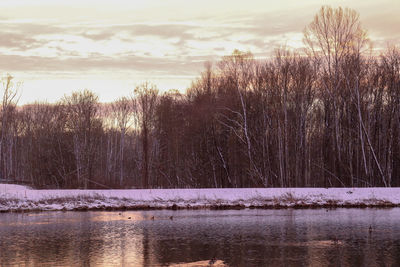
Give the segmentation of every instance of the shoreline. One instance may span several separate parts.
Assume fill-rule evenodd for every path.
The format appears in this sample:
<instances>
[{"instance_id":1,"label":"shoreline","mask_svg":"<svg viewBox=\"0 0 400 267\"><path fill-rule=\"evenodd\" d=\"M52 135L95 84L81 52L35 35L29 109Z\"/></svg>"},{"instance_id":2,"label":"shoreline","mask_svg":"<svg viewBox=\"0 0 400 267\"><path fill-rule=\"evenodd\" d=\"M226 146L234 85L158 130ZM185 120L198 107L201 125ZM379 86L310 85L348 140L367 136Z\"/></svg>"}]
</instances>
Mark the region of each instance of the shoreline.
<instances>
[{"instance_id":1,"label":"shoreline","mask_svg":"<svg viewBox=\"0 0 400 267\"><path fill-rule=\"evenodd\" d=\"M242 188L204 189L150 189L96 190L36 190L24 186L0 184L0 212L26 212L49 211L77 211L100 210L143 210L166 209L174 210L187 209L210 209L214 210L223 209L280 209L287 208L300 209L331 208L387 208L400 207L400 188L274 188Z\"/></svg>"},{"instance_id":2,"label":"shoreline","mask_svg":"<svg viewBox=\"0 0 400 267\"><path fill-rule=\"evenodd\" d=\"M152 206L145 206L139 205L135 206L107 207L91 207L83 206L71 208L54 209L50 208L38 208L18 209L14 209L0 210L0 214L3 213L25 213L48 212L52 212L61 211L65 212L70 211L80 212L91 211L139 211L162 210L177 210L175 211L184 210L234 210L257 209L271 210L284 209L331 209L329 210L338 209L387 209L396 208L400 207L400 205L396 204L380 204L376 205L352 204L346 205L293 205L285 206L281 205L247 206L240 205L202 206L188 206L190 207L178 206L177 207L171 206L160 207Z\"/></svg>"}]
</instances>

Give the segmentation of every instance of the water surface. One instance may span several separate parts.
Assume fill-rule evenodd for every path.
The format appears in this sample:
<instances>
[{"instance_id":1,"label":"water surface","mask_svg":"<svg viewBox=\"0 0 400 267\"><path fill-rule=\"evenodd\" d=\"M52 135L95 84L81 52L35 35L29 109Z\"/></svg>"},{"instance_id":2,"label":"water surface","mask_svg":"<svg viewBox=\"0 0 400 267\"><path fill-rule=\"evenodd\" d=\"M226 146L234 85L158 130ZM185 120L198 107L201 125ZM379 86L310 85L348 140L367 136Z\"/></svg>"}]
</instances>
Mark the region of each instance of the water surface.
<instances>
[{"instance_id":1,"label":"water surface","mask_svg":"<svg viewBox=\"0 0 400 267\"><path fill-rule=\"evenodd\" d=\"M10 213L0 214L0 266L167 266L217 260L229 266L400 266L400 207L390 209L338 209L332 210L318 209L296 210L289 209L277 210L225 210L221 211L201 210L179 210L109 212L105 211L73 212Z\"/></svg>"}]
</instances>

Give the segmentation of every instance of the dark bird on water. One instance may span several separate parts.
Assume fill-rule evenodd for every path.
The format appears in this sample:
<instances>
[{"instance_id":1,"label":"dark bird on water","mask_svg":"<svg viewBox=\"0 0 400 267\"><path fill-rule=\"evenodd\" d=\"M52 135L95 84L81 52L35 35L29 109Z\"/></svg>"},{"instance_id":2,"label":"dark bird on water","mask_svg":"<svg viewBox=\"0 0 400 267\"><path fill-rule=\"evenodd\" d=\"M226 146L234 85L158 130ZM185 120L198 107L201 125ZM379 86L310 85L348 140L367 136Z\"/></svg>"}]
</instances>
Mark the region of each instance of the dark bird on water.
<instances>
[{"instance_id":1,"label":"dark bird on water","mask_svg":"<svg viewBox=\"0 0 400 267\"><path fill-rule=\"evenodd\" d=\"M151 220L154 220L154 216L153 217L152 215Z\"/></svg>"},{"instance_id":2,"label":"dark bird on water","mask_svg":"<svg viewBox=\"0 0 400 267\"><path fill-rule=\"evenodd\" d=\"M212 265L217 261L215 257L212 257L209 262L208 264L211 266Z\"/></svg>"},{"instance_id":3,"label":"dark bird on water","mask_svg":"<svg viewBox=\"0 0 400 267\"><path fill-rule=\"evenodd\" d=\"M369 232L371 235L372 231L372 226L370 224L369 228Z\"/></svg>"},{"instance_id":4,"label":"dark bird on water","mask_svg":"<svg viewBox=\"0 0 400 267\"><path fill-rule=\"evenodd\" d=\"M128 217L128 219L131 219L131 217Z\"/></svg>"},{"instance_id":5,"label":"dark bird on water","mask_svg":"<svg viewBox=\"0 0 400 267\"><path fill-rule=\"evenodd\" d=\"M173 220L173 216L170 216L169 219L172 220Z\"/></svg>"}]
</instances>

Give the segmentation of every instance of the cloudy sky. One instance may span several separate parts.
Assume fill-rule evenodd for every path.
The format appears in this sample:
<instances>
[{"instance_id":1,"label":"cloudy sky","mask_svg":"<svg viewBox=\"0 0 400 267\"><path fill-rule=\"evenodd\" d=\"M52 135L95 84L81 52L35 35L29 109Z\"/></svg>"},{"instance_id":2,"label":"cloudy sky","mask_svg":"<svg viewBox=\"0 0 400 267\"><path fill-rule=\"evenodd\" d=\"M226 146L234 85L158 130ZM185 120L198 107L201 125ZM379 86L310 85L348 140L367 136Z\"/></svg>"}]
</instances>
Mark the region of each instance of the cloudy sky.
<instances>
[{"instance_id":1,"label":"cloudy sky","mask_svg":"<svg viewBox=\"0 0 400 267\"><path fill-rule=\"evenodd\" d=\"M258 57L269 57L274 49L280 45L291 47L298 47L302 45L302 31L323 4L353 8L360 13L361 20L374 44L375 49L384 48L387 43L400 45L400 0L336 0L332 1L312 0L281 0L277 1L235 0L168 0L126 1L118 0L108 1L98 0L94 1L74 0L65 1L47 0L0 0L0 74L10 73L17 81L23 81L20 94L20 104L37 100L53 102L73 91L87 88L97 93L102 101L111 101L123 95L129 95L135 85L145 81L154 82L161 90L178 89L184 92L194 78L198 76L203 68L205 61L217 61L224 55L231 54L234 49L250 51Z\"/></svg>"}]
</instances>

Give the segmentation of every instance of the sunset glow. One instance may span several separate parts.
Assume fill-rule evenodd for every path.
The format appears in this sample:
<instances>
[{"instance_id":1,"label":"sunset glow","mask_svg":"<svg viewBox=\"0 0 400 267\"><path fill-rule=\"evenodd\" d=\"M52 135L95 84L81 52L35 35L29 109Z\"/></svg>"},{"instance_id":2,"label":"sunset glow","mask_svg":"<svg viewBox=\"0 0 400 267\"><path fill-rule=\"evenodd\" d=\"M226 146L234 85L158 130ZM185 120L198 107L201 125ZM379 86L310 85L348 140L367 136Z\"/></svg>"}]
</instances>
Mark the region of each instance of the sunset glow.
<instances>
[{"instance_id":1,"label":"sunset glow","mask_svg":"<svg viewBox=\"0 0 400 267\"><path fill-rule=\"evenodd\" d=\"M9 73L23 83L20 94L20 105L37 100L55 102L65 94L86 88L98 94L103 102L111 101L132 91L135 85L147 80L157 85L160 90L177 89L183 92L200 73L206 61L218 61L222 56L231 54L234 49L250 51L257 57L270 57L275 48L283 45L289 48L298 48L302 46L302 32L321 6L328 2L315 0L307 1L208 1L83 1L52 1L48 0L30 1L16 1L6 0L0 2L1 13L0 18L0 75ZM396 0L373 1L369 0L345 1L328 1L331 6L351 7L359 12L361 20L373 43L375 51L379 52L389 44L397 44L400 40L400 33L397 28L400 23L400 2Z\"/></svg>"}]
</instances>

